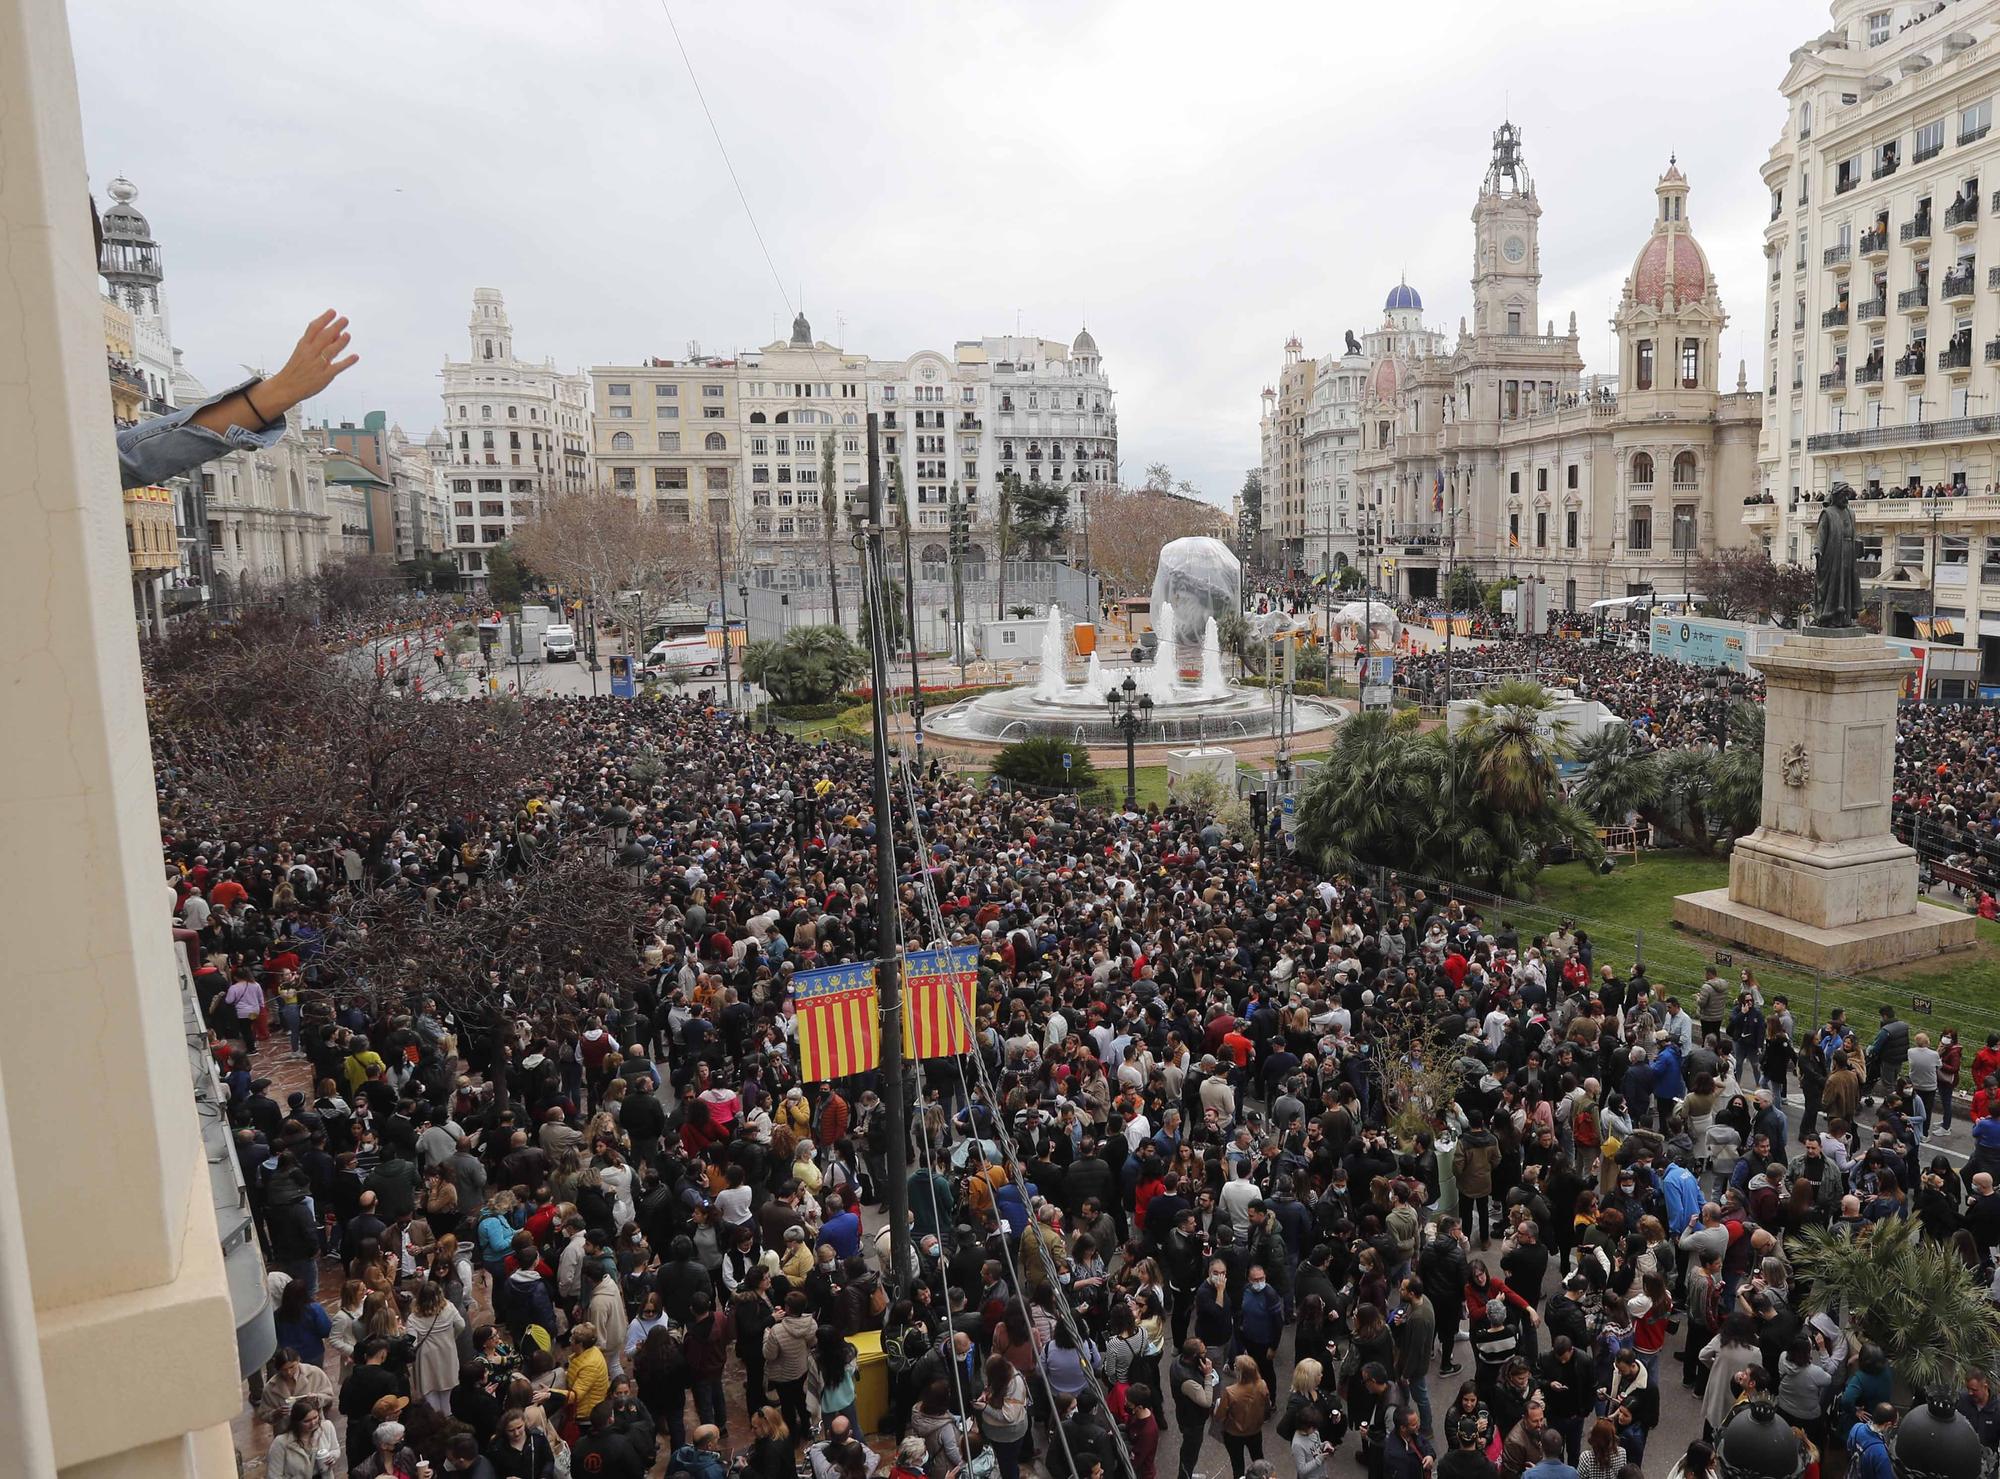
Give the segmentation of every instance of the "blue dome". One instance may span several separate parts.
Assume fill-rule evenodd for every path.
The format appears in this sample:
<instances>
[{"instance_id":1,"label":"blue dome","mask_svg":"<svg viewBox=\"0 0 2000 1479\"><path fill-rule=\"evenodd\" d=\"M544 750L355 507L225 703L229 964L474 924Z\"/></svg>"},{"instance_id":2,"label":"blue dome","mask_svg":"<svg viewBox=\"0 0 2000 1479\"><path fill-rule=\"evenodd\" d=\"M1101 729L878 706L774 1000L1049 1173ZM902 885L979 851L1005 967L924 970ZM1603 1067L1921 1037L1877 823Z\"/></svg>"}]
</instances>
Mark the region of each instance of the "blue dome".
<instances>
[{"instance_id":1,"label":"blue dome","mask_svg":"<svg viewBox=\"0 0 2000 1479\"><path fill-rule=\"evenodd\" d=\"M1421 311L1423 305L1419 294L1406 283L1400 283L1390 292L1385 303L1385 312L1404 309Z\"/></svg>"}]
</instances>

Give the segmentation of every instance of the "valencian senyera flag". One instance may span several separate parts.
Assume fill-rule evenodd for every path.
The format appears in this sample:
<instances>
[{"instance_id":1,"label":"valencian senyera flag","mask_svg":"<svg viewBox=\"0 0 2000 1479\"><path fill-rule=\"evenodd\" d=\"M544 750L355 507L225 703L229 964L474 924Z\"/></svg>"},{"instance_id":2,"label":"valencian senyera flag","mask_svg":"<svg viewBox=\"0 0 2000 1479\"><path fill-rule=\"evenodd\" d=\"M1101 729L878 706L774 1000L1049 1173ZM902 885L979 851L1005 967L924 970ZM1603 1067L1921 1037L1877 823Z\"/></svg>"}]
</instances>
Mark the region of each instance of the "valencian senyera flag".
<instances>
[{"instance_id":1,"label":"valencian senyera flag","mask_svg":"<svg viewBox=\"0 0 2000 1479\"><path fill-rule=\"evenodd\" d=\"M970 1051L977 979L977 947L968 946L952 949L906 952L904 1007L904 1050L907 1058L922 1059L952 1056Z\"/></svg>"},{"instance_id":2,"label":"valencian senyera flag","mask_svg":"<svg viewBox=\"0 0 2000 1479\"><path fill-rule=\"evenodd\" d=\"M808 1081L827 1081L873 1070L879 1065L881 1046L880 1010L873 962L858 962L797 974L792 983L796 1014L795 1026L801 1078Z\"/></svg>"}]
</instances>

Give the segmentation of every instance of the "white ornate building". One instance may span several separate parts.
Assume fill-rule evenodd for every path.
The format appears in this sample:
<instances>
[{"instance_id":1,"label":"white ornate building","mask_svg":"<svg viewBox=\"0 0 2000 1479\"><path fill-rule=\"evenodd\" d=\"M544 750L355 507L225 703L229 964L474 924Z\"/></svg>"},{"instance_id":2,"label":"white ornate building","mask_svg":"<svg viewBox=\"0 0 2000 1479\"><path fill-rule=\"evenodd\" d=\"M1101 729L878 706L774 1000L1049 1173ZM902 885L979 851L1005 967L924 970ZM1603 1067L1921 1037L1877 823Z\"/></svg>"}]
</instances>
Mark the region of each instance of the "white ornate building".
<instances>
[{"instance_id":1,"label":"white ornate building","mask_svg":"<svg viewBox=\"0 0 2000 1479\"><path fill-rule=\"evenodd\" d=\"M1732 394L1722 387L1718 340L1726 318L1712 272L1690 229L1687 180L1673 163L1656 185L1651 225L1635 256L1614 320L1621 360L1616 375L1585 377L1572 313L1566 333L1533 332L1540 315L1539 200L1514 125L1496 131L1492 159L1473 206L1472 312L1453 340L1423 326L1421 298L1405 283L1390 292L1381 327L1365 337L1349 520L1358 533L1356 553L1380 586L1420 600L1437 594L1449 567L1466 566L1484 580L1509 576L1542 584L1544 609L1581 608L1596 599L1680 585L1684 566L1704 551L1746 540L1739 513L1752 490L1757 397L1740 383ZM1287 364L1291 393L1265 394L1266 487L1285 487L1291 407L1310 426L1324 377L1336 380L1323 399L1331 423L1351 357ZM1311 457L1301 436L1296 512L1279 511L1295 562L1312 552L1306 529L1315 481L1326 466L1339 526L1339 444L1325 452L1317 432Z\"/></svg>"},{"instance_id":2,"label":"white ornate building","mask_svg":"<svg viewBox=\"0 0 2000 1479\"><path fill-rule=\"evenodd\" d=\"M590 384L587 377L559 372L551 360L531 361L517 356L503 296L496 288L476 288L468 326L469 354L465 361L446 360L442 371L445 447L452 505L450 542L463 582L483 585L486 552L532 516L540 498L550 491L573 491L592 486Z\"/></svg>"},{"instance_id":3,"label":"white ornate building","mask_svg":"<svg viewBox=\"0 0 2000 1479\"><path fill-rule=\"evenodd\" d=\"M1854 487L1865 595L1892 634L1978 643L1984 681L2000 680L2000 397L2000 153L1991 125L2000 85L2000 0L1835 0L1831 27L1795 50L1781 86L1788 118L1761 169L1769 189L1766 402L1759 456L1760 488L1770 499L1744 509L1744 520L1777 558L1810 561L1820 500L1836 479Z\"/></svg>"}]
</instances>

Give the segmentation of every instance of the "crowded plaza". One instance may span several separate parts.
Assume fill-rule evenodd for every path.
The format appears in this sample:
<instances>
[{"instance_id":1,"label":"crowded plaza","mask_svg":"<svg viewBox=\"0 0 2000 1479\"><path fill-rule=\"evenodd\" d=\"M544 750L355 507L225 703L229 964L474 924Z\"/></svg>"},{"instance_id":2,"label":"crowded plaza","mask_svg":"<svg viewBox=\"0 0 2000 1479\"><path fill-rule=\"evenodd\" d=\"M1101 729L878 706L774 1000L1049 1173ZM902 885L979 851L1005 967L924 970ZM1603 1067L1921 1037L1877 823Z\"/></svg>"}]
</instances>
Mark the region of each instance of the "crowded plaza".
<instances>
[{"instance_id":1,"label":"crowded plaza","mask_svg":"<svg viewBox=\"0 0 2000 1479\"><path fill-rule=\"evenodd\" d=\"M1609 1479L1725 1473L1730 1423L1777 1429L1800 1471L1884 1473L1898 1422L1933 1398L1964 1416L1989 1459L2000 1442L2000 1398L1983 1369L1919 1390L1861 1317L1814 1301L1800 1252L1821 1234L1862 1243L1907 1230L1991 1288L2000 1224L2000 1037L1933 1040L1898 1017L1810 1024L1721 980L1655 980L1568 928L1530 937L1463 899L1319 869L1180 807L1127 812L903 766L894 809L896 877L881 877L866 752L750 726L707 691L642 699L515 699L536 772L482 806L311 831L241 829L188 775L247 764L232 733L161 723L155 735L175 931L196 974L269 1269L280 1349L251 1385L242 1449L270 1475L694 1475L1155 1476ZM966 1053L911 1063L897 1119L880 1072L806 1078L795 977L876 957L880 890L894 889L905 942L969 949L977 964ZM358 939L395 918L477 917L492 895L525 897L565 848L611 849L637 890L594 945L543 924L558 961L513 954L484 982L439 960L400 974ZM1646 658L1576 647L1538 658L1619 699L1646 690L1658 729L1703 700ZM1975 774L1924 752L1925 803L1991 819ZM427 647L449 603L339 630L340 641ZM1962 1095L1970 1097L1970 1158L1939 1153ZM1921 721L1925 746L1984 749L1938 716ZM887 1223L900 1190L908 1239Z\"/></svg>"}]
</instances>

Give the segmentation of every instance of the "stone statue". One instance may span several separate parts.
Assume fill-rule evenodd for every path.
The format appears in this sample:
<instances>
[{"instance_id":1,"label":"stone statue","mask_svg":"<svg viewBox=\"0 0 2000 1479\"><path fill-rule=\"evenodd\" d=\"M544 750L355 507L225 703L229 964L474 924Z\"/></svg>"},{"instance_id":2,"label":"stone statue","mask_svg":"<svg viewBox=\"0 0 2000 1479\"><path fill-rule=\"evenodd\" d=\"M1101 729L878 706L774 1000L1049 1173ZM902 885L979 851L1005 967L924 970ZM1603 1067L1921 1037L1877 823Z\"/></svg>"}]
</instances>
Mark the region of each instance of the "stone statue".
<instances>
[{"instance_id":1,"label":"stone statue","mask_svg":"<svg viewBox=\"0 0 2000 1479\"><path fill-rule=\"evenodd\" d=\"M1350 355L1359 355L1361 351L1355 333L1350 329L1345 332L1346 353Z\"/></svg>"},{"instance_id":2,"label":"stone statue","mask_svg":"<svg viewBox=\"0 0 2000 1479\"><path fill-rule=\"evenodd\" d=\"M1858 615L1862 602L1857 564L1859 548L1854 515L1849 506L1853 490L1844 482L1835 482L1819 519L1815 539L1816 559L1813 626L1824 629L1858 628Z\"/></svg>"}]
</instances>

